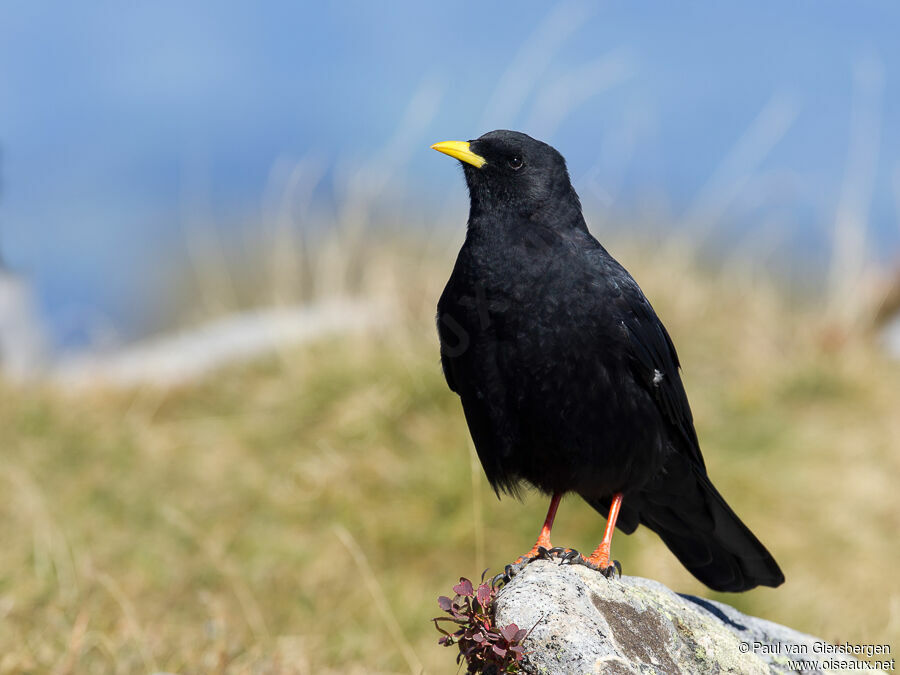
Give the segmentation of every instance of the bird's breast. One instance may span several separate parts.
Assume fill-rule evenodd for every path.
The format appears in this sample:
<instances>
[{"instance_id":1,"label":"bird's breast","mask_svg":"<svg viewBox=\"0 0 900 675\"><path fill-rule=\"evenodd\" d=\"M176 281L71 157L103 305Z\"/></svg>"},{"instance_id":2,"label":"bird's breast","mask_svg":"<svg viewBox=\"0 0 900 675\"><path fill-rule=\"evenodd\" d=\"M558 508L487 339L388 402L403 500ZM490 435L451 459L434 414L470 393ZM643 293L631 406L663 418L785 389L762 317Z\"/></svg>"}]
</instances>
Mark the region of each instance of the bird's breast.
<instances>
[{"instance_id":1,"label":"bird's breast","mask_svg":"<svg viewBox=\"0 0 900 675\"><path fill-rule=\"evenodd\" d=\"M446 355L472 383L462 402L471 407L486 401L484 413L497 421L497 427L511 430L515 440L513 455L504 460L507 470L548 491L560 489L580 491L614 489L636 483L635 472L645 474L648 466L655 465L662 452L663 436L654 403L636 381L628 364L626 347L615 317L607 315L595 278L581 273L576 264L565 269L555 261L546 261L543 269L528 268L519 258L519 264L477 268L479 273L450 280L441 301L442 345L455 344L455 351ZM547 456L555 458L548 471Z\"/></svg>"}]
</instances>

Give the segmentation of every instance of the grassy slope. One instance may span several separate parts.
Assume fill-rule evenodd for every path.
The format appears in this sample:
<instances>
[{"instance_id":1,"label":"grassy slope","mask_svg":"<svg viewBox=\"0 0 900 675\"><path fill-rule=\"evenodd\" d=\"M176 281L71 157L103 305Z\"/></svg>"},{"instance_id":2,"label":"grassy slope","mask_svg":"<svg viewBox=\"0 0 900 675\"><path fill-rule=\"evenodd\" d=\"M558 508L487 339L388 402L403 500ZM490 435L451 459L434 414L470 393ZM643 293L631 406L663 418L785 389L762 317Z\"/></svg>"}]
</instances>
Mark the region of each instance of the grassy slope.
<instances>
[{"instance_id":1,"label":"grassy slope","mask_svg":"<svg viewBox=\"0 0 900 675\"><path fill-rule=\"evenodd\" d=\"M403 317L368 339L344 338L299 348L181 390L67 395L0 384L0 542L0 672L153 672L407 672L419 662L432 672L452 672L452 654L438 647L430 618L439 612L434 601L462 574L475 577L488 565L495 570L530 546L543 516L545 500L530 494L523 503L495 499L472 459L460 406L442 382L429 313L450 264L443 257L434 265L402 256L391 264L395 281L379 284L381 295L399 297ZM722 598L740 608L833 640L900 643L900 581L893 568L900 555L900 371L860 335L835 343L813 311L791 307L766 285L702 274L677 252L641 256L629 249L617 250L645 288L678 343L705 456L716 484L780 560L789 581L782 587ZM680 591L711 595L688 575L650 532L615 540L614 552L628 573L656 578ZM600 538L604 521L587 506L571 498L563 503L553 542L589 550Z\"/></svg>"}]
</instances>

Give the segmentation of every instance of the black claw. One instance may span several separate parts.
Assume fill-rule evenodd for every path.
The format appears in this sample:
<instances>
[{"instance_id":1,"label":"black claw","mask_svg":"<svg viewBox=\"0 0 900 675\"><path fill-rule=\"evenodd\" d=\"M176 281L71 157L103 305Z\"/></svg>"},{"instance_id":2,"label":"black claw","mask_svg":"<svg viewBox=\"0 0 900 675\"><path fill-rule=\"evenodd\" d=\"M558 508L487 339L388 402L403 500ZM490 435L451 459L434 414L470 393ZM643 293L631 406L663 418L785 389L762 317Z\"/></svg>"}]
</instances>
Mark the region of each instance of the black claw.
<instances>
[{"instance_id":1,"label":"black claw","mask_svg":"<svg viewBox=\"0 0 900 675\"><path fill-rule=\"evenodd\" d=\"M529 563L535 559L527 559L519 563L507 564L504 569L503 578L504 583L508 583L514 577Z\"/></svg>"},{"instance_id":2,"label":"black claw","mask_svg":"<svg viewBox=\"0 0 900 675\"><path fill-rule=\"evenodd\" d=\"M551 560L555 557L559 559L559 565L582 565L592 570L599 572L608 578L622 577L622 567L619 561L614 560L608 567L602 568L592 563L577 550L563 547L554 547L550 549L540 546L535 555L515 563L506 565L503 573L496 575L491 582L494 586L507 584L528 564L537 560Z\"/></svg>"},{"instance_id":3,"label":"black claw","mask_svg":"<svg viewBox=\"0 0 900 675\"><path fill-rule=\"evenodd\" d=\"M604 569L600 569L601 573L608 579L612 579L617 577L621 579L622 573L622 567L619 561L615 560L609 566Z\"/></svg>"},{"instance_id":4,"label":"black claw","mask_svg":"<svg viewBox=\"0 0 900 675\"><path fill-rule=\"evenodd\" d=\"M584 564L584 559L580 552L575 549L568 549L563 551L560 556L560 564Z\"/></svg>"},{"instance_id":5,"label":"black claw","mask_svg":"<svg viewBox=\"0 0 900 675\"><path fill-rule=\"evenodd\" d=\"M578 564L576 560L579 559L583 560L583 558L577 550L572 549L562 553L560 556L560 564L573 564L573 560L577 564Z\"/></svg>"},{"instance_id":6,"label":"black claw","mask_svg":"<svg viewBox=\"0 0 900 675\"><path fill-rule=\"evenodd\" d=\"M608 567L602 568L592 563L579 552L573 549L568 549L559 555L559 564L580 565L599 572L608 578L612 578L616 576L622 577L622 568L620 562L614 560Z\"/></svg>"},{"instance_id":7,"label":"black claw","mask_svg":"<svg viewBox=\"0 0 900 675\"><path fill-rule=\"evenodd\" d=\"M508 584L526 565L539 559L551 559L550 553L545 547L540 547L536 555L511 564L505 565L504 572L495 576L492 581L492 584Z\"/></svg>"}]
</instances>

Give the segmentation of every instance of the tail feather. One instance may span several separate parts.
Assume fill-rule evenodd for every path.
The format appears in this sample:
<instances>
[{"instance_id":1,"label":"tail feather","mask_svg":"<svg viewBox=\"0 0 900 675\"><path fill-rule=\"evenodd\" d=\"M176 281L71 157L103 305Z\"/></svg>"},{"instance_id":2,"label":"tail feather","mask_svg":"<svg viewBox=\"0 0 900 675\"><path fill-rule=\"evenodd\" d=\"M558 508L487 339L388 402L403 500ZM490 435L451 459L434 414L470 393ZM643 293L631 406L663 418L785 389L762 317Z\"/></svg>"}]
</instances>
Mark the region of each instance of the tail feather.
<instances>
[{"instance_id":1,"label":"tail feather","mask_svg":"<svg viewBox=\"0 0 900 675\"><path fill-rule=\"evenodd\" d=\"M627 532L633 531L638 522L655 531L678 559L694 576L713 590L732 592L745 591L760 585L777 586L784 582L783 573L770 553L728 505L700 468L691 472L690 480L676 480L678 489L673 491L673 481L667 480L667 489L648 488L636 495L626 495L622 514L626 516L622 529ZM609 500L587 499L589 503L605 515Z\"/></svg>"}]
</instances>

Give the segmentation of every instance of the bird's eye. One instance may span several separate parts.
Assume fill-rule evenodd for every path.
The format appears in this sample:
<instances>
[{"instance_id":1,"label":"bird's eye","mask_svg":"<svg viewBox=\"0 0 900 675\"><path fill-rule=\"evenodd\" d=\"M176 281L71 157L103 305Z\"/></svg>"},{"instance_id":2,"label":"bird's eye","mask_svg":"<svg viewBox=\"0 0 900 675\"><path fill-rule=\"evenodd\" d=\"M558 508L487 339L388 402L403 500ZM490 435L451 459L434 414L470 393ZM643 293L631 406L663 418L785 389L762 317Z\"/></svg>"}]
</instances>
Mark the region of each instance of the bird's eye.
<instances>
[{"instance_id":1,"label":"bird's eye","mask_svg":"<svg viewBox=\"0 0 900 675\"><path fill-rule=\"evenodd\" d=\"M508 160L508 164L512 169L517 170L523 166L523 162L520 156L514 155Z\"/></svg>"}]
</instances>

